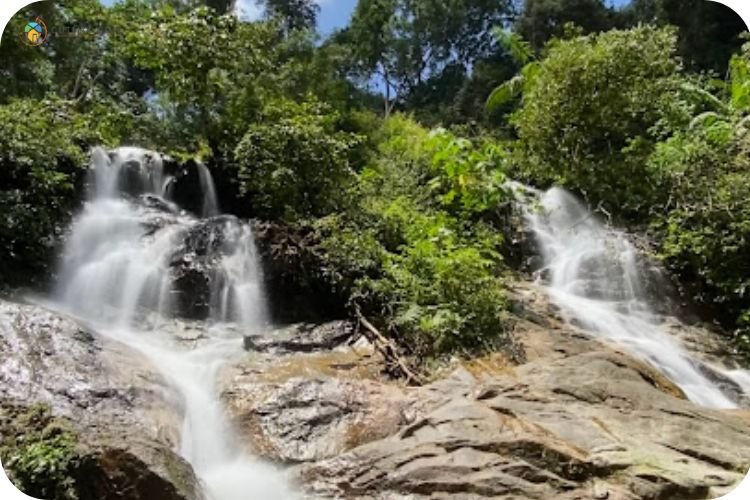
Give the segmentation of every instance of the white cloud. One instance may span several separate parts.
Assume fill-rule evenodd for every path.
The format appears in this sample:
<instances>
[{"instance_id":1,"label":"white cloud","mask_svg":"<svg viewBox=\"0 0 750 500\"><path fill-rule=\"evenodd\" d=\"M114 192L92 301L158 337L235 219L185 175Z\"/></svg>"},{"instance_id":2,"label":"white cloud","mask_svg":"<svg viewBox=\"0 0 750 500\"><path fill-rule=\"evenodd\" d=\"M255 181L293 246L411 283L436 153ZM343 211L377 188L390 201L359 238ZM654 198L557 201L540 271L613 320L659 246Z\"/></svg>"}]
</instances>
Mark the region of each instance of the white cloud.
<instances>
[{"instance_id":1,"label":"white cloud","mask_svg":"<svg viewBox=\"0 0 750 500\"><path fill-rule=\"evenodd\" d=\"M263 8L257 5L257 0L236 0L234 11L239 18L248 21L254 21L260 19L263 14ZM331 5L335 0L314 0L320 6Z\"/></svg>"},{"instance_id":2,"label":"white cloud","mask_svg":"<svg viewBox=\"0 0 750 500\"><path fill-rule=\"evenodd\" d=\"M257 5L256 0L237 0L234 9L237 16L241 19L249 21L257 20L261 18L263 13L263 9Z\"/></svg>"}]
</instances>

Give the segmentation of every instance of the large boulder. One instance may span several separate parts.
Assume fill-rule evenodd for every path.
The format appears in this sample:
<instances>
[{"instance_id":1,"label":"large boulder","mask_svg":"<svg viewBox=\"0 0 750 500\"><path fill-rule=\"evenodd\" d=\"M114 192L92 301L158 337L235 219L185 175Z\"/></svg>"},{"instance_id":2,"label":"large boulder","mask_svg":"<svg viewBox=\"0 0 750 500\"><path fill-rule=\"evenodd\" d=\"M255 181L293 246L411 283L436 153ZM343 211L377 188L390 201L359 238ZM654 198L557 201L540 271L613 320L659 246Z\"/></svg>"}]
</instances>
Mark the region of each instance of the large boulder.
<instances>
[{"instance_id":1,"label":"large boulder","mask_svg":"<svg viewBox=\"0 0 750 500\"><path fill-rule=\"evenodd\" d=\"M411 409L413 402L404 392L393 386L368 380L346 380L329 377L296 377L280 384L256 385L255 394L233 395L230 411L254 454L276 462L289 463L318 460L333 457L364 443L381 439L394 433L413 418Z\"/></svg>"},{"instance_id":2,"label":"large boulder","mask_svg":"<svg viewBox=\"0 0 750 500\"><path fill-rule=\"evenodd\" d=\"M384 439L371 441L339 455L297 466L296 472L312 497L357 499L488 498L529 499L710 499L731 491L750 467L750 413L743 411L723 411L701 408L686 399L681 390L650 365L564 324L553 306L531 285L514 291L514 336L527 361L518 366L508 357L498 353L468 361L460 361L453 374L423 387L408 389L405 395L413 401L412 421Z\"/></svg>"},{"instance_id":3,"label":"large boulder","mask_svg":"<svg viewBox=\"0 0 750 500\"><path fill-rule=\"evenodd\" d=\"M675 395L654 377L653 370L625 355L604 349L550 362L532 362L503 377L490 372L474 380L474 389L466 395L465 385L437 405L426 409L414 422L387 438L365 444L341 455L299 467L298 472L311 494L324 497L368 498L601 498L620 499L713 498L731 490L750 466L750 437L747 415L702 409ZM425 386L418 393L432 389Z\"/></svg>"},{"instance_id":4,"label":"large boulder","mask_svg":"<svg viewBox=\"0 0 750 500\"><path fill-rule=\"evenodd\" d=\"M72 320L38 306L0 301L0 400L4 421L12 423L14 414L39 406L47 407L52 417L67 422L77 442L77 463L86 470L86 481L76 483L80 498L115 499L148 499L189 500L201 498L198 482L191 468L176 452L180 436L182 404L179 395L172 390L154 366L141 354L114 340L97 335ZM12 442L8 454L14 454Z\"/></svg>"},{"instance_id":5,"label":"large boulder","mask_svg":"<svg viewBox=\"0 0 750 500\"><path fill-rule=\"evenodd\" d=\"M251 452L274 462L293 463L329 458L367 442L383 438L394 433L414 418L412 408L414 401L402 387L379 380L382 364L371 346L361 339L353 344L354 325L344 320L314 326L303 324L290 326L265 335L245 337L246 356L224 371L222 395L230 414Z\"/></svg>"}]
</instances>

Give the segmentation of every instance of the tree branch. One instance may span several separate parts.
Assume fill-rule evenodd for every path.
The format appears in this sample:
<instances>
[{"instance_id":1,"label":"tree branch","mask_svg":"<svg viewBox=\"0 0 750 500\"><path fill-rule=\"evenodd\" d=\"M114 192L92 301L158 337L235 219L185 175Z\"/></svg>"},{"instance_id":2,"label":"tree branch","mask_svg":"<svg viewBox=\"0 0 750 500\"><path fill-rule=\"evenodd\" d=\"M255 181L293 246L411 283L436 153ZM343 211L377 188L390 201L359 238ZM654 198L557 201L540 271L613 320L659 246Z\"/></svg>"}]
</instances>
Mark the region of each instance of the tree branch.
<instances>
[{"instance_id":1,"label":"tree branch","mask_svg":"<svg viewBox=\"0 0 750 500\"><path fill-rule=\"evenodd\" d=\"M384 357L386 361L395 364L398 369L408 382L420 385L424 384L424 379L412 371L404 360L397 354L397 350L393 342L386 338L361 312L358 306L355 306L355 311L358 321L365 329L364 333L367 338Z\"/></svg>"}]
</instances>

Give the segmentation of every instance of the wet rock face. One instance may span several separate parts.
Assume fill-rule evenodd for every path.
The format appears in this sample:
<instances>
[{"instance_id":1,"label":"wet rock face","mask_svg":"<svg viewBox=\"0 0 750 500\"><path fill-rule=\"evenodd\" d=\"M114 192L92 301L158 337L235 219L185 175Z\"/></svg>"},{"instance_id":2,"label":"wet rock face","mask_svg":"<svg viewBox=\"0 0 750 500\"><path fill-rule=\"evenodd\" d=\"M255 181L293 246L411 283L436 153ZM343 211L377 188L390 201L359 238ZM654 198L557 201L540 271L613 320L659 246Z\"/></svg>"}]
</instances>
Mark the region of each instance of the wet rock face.
<instances>
[{"instance_id":1,"label":"wet rock face","mask_svg":"<svg viewBox=\"0 0 750 500\"><path fill-rule=\"evenodd\" d=\"M146 194L139 197L139 199L143 207L144 207L165 215L177 215L180 211L179 206L151 194Z\"/></svg>"},{"instance_id":2,"label":"wet rock face","mask_svg":"<svg viewBox=\"0 0 750 500\"><path fill-rule=\"evenodd\" d=\"M201 185L200 177L198 171L198 166L194 160L190 160L182 164L172 164L172 173L174 180L170 190L171 197L178 205L195 214L201 214L204 194Z\"/></svg>"},{"instance_id":3,"label":"wet rock face","mask_svg":"<svg viewBox=\"0 0 750 500\"><path fill-rule=\"evenodd\" d=\"M141 420L154 424L154 431L145 434L159 439L166 444L174 444L179 431L180 417L165 410L165 404L179 410L180 399L168 386L156 369L140 354L114 341L94 335L66 317L36 306L0 301L0 398L49 404L56 415L64 415L96 428L110 419L125 426L137 425Z\"/></svg>"},{"instance_id":4,"label":"wet rock face","mask_svg":"<svg viewBox=\"0 0 750 500\"><path fill-rule=\"evenodd\" d=\"M142 158L129 160L124 162L119 172L118 185L124 193L134 196L138 196L144 193L153 192L154 187L148 176L155 170L160 170L164 179L172 178L167 188L171 199L179 206L195 214L201 214L202 206L203 192L196 162L191 160L181 163L174 159L156 152L146 152ZM115 151L109 153L110 158L114 159Z\"/></svg>"},{"instance_id":5,"label":"wet rock face","mask_svg":"<svg viewBox=\"0 0 750 500\"><path fill-rule=\"evenodd\" d=\"M231 216L222 216L207 219L188 229L181 245L175 250L170 266L173 278L173 305L175 315L185 318L201 320L209 317L212 306L212 290L220 287L223 276L219 269L219 260L226 242L224 229L227 224L236 224L237 220Z\"/></svg>"},{"instance_id":6,"label":"wet rock face","mask_svg":"<svg viewBox=\"0 0 750 500\"><path fill-rule=\"evenodd\" d=\"M4 407L8 405L26 407L39 404L49 407L53 415L70 422L80 441L80 454L91 475L85 490L80 491L81 499L199 499L199 488L191 467L174 452L178 445L181 425L181 399L167 384L156 369L142 355L119 343L90 333L70 319L37 306L0 301L0 402Z\"/></svg>"}]
</instances>

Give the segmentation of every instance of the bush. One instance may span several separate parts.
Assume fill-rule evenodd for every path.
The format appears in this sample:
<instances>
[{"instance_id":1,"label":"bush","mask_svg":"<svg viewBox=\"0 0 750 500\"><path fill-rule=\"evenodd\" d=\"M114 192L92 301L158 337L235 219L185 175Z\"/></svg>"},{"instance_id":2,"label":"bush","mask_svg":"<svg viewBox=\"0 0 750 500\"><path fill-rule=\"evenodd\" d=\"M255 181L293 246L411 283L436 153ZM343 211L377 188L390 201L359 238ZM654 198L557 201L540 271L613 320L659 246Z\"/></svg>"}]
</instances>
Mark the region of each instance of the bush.
<instances>
[{"instance_id":1,"label":"bush","mask_svg":"<svg viewBox=\"0 0 750 500\"><path fill-rule=\"evenodd\" d=\"M429 133L407 118L395 116L386 122L380 132L377 159L360 174L355 191L359 206L345 214L328 217L318 223L321 252L336 286L348 288L352 305L363 310L404 346L421 359L503 345L506 341L504 318L506 303L504 292L504 268L498 250L503 242L500 234L481 220L470 221L471 216L485 212L499 197L498 184L486 180L501 178L494 160L444 131Z\"/></svg>"},{"instance_id":2,"label":"bush","mask_svg":"<svg viewBox=\"0 0 750 500\"><path fill-rule=\"evenodd\" d=\"M0 411L0 427L2 438L0 442L0 455L3 465L11 480L21 491L36 498L51 498L63 500L75 500L79 497L76 492L76 476L79 459L76 449L77 439L73 432L50 415L49 407L37 405L25 409L5 406Z\"/></svg>"},{"instance_id":3,"label":"bush","mask_svg":"<svg viewBox=\"0 0 750 500\"><path fill-rule=\"evenodd\" d=\"M248 198L253 207L256 215L267 218L294 220L300 218L326 215L340 208L344 202L342 194L354 180L354 170L350 161L360 142L360 136L335 130L336 114L315 103L297 105L283 100L266 108L263 123L251 125L236 149L240 194Z\"/></svg>"},{"instance_id":4,"label":"bush","mask_svg":"<svg viewBox=\"0 0 750 500\"><path fill-rule=\"evenodd\" d=\"M737 56L732 60L731 77L723 94L727 98L713 101L714 109L697 115L687 127L677 130L672 138L658 145L648 164L652 177L658 179L658 187L668 199L651 224L661 242L661 252L667 264L686 283L692 283L695 298L704 303L718 305L725 315L725 324L736 323L738 344L750 355L750 310L747 305L750 294L750 206L747 202L747 194L750 190L750 137L747 123L750 112L750 45L741 56Z\"/></svg>"},{"instance_id":5,"label":"bush","mask_svg":"<svg viewBox=\"0 0 750 500\"><path fill-rule=\"evenodd\" d=\"M513 118L526 156L524 173L541 184L557 183L580 191L593 203L601 203L625 215L644 212L659 195L648 175L646 161L659 137L654 125L673 114L681 82L679 60L675 57L676 37L674 30L640 27L626 31L615 31L550 43L546 58L537 64L532 78L526 82L522 106Z\"/></svg>"},{"instance_id":6,"label":"bush","mask_svg":"<svg viewBox=\"0 0 750 500\"><path fill-rule=\"evenodd\" d=\"M75 185L81 180L86 162L85 151L92 140L84 117L74 112L62 101L52 99L43 101L19 100L0 107L0 278L20 282L27 272L41 270L48 262L55 237L61 233L63 224L68 218L76 198Z\"/></svg>"},{"instance_id":7,"label":"bush","mask_svg":"<svg viewBox=\"0 0 750 500\"><path fill-rule=\"evenodd\" d=\"M670 177L670 201L666 216L654 218L652 225L661 241L661 253L667 265L686 283L691 284L695 299L703 303L718 305L729 317L724 319L730 324L739 317L737 326L747 328L747 301L750 296L750 207L747 202L747 194L750 190L750 142L743 140L744 144L720 145L700 133L687 137L680 136L662 145L652 160L652 165Z\"/></svg>"}]
</instances>

